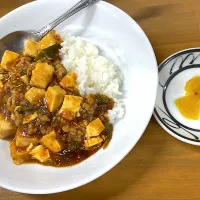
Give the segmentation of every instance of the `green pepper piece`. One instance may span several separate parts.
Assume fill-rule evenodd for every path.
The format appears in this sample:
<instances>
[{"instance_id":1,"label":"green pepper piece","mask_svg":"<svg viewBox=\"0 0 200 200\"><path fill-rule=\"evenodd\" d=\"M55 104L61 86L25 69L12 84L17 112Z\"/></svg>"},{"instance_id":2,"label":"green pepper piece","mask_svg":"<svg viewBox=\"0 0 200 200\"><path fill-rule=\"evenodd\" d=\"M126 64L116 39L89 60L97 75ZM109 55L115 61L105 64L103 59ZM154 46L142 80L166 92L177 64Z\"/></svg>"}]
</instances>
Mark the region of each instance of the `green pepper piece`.
<instances>
[{"instance_id":1,"label":"green pepper piece","mask_svg":"<svg viewBox=\"0 0 200 200\"><path fill-rule=\"evenodd\" d=\"M30 113L28 112L34 112L36 109L35 108L30 106L20 105L21 106L17 106L15 109L15 111L17 111L21 113L21 112L24 113L28 113L26 112Z\"/></svg>"},{"instance_id":2,"label":"green pepper piece","mask_svg":"<svg viewBox=\"0 0 200 200\"><path fill-rule=\"evenodd\" d=\"M37 61L42 59L46 57L46 55L42 50L37 56L35 60Z\"/></svg>"},{"instance_id":3,"label":"green pepper piece","mask_svg":"<svg viewBox=\"0 0 200 200\"><path fill-rule=\"evenodd\" d=\"M55 58L55 55L61 47L61 46L60 44L56 44L54 45L53 45L47 48L42 50L38 55L35 60L37 61L42 59L46 57L49 58Z\"/></svg>"},{"instance_id":4,"label":"green pepper piece","mask_svg":"<svg viewBox=\"0 0 200 200\"><path fill-rule=\"evenodd\" d=\"M105 96L100 94L96 94L96 98L98 102L98 104L102 104L107 103L109 102L108 98Z\"/></svg>"},{"instance_id":5,"label":"green pepper piece","mask_svg":"<svg viewBox=\"0 0 200 200\"><path fill-rule=\"evenodd\" d=\"M112 138L113 127L110 123L109 125L109 122L107 122L103 125L105 125L105 130L103 134L105 138L104 141L103 149L106 149L108 146Z\"/></svg>"},{"instance_id":6,"label":"green pepper piece","mask_svg":"<svg viewBox=\"0 0 200 200\"><path fill-rule=\"evenodd\" d=\"M71 142L71 143L69 147L69 150L72 151L76 150L76 149L80 148L81 144L79 141L75 141Z\"/></svg>"}]
</instances>

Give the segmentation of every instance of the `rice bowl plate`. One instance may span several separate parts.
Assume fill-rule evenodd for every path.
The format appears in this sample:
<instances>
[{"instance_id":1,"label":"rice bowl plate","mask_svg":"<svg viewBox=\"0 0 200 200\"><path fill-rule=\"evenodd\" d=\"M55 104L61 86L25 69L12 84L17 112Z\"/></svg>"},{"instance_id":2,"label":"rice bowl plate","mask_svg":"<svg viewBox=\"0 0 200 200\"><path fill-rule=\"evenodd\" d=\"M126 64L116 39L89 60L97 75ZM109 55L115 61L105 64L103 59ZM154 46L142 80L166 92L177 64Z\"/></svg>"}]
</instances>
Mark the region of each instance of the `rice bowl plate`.
<instances>
[{"instance_id":1,"label":"rice bowl plate","mask_svg":"<svg viewBox=\"0 0 200 200\"><path fill-rule=\"evenodd\" d=\"M142 135L148 124L152 114L156 97L158 77L157 70L157 65L154 53L149 41L137 23L122 11L106 2L101 1L96 4L72 17L61 24L56 28L57 32L61 33L65 40L60 51L60 55L62 58L62 63L68 71L75 71L78 75L78 85L79 89L82 94L90 94L99 92L107 95L115 100L115 106L113 110L109 112L110 118L114 125L113 137L109 145L106 149L102 149L88 159L77 165L70 167L60 168L56 168L39 165L31 164L16 166L10 157L9 146L8 141L0 140L0 186L14 191L31 194L45 194L61 192L75 188L90 182L107 172L123 159L131 150L135 145ZM18 30L38 30L64 12L78 1L50 0L44 0L30 3L17 9L0 19L0 26L1 28L0 39L11 32ZM35 20L34 14L36 10L40 15L40 20ZM51 12L44 12L44 10L51 10Z\"/></svg>"}]
</instances>

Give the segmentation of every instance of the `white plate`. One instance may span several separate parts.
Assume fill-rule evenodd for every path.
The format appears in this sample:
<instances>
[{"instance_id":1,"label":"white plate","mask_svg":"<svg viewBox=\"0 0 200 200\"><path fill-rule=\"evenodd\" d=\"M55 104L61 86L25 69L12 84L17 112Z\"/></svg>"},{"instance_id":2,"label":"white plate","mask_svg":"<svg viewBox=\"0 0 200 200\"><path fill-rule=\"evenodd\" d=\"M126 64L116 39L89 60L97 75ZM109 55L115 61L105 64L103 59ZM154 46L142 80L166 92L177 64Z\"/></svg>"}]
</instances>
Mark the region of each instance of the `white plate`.
<instances>
[{"instance_id":1,"label":"white plate","mask_svg":"<svg viewBox=\"0 0 200 200\"><path fill-rule=\"evenodd\" d=\"M185 95L184 86L188 80L195 76L200 76L200 48L194 48L192 49L187 49L179 52L169 57L160 64L159 69L159 85L157 95L156 104L154 112L154 115L159 124L170 134L176 138L184 142L195 145L200 145L200 120L189 120L183 117L178 110L174 102L176 99L181 97Z\"/></svg>"},{"instance_id":2,"label":"white plate","mask_svg":"<svg viewBox=\"0 0 200 200\"><path fill-rule=\"evenodd\" d=\"M98 45L103 55L113 60L123 73L125 79L123 87L124 93L124 100L126 107L126 114L124 119L114 125L114 135L109 147L105 150L101 150L87 160L75 166L67 168L54 168L28 164L26 165L16 166L12 161L9 154L9 142L0 140L0 186L15 191L26 193L39 194L54 193L69 190L78 187L91 181L99 177L108 171L121 161L135 145L143 133L149 121L153 111L156 95L158 78L157 69L157 64L153 50L146 36L139 26L127 15L122 11L106 2L100 1L100 2L85 10L61 24L57 29L61 31L65 26L70 34L78 35ZM18 30L31 29L39 29L57 17L79 0L68 1L64 0L44 0L30 3L19 8L0 19L0 38L11 32Z\"/></svg>"}]
</instances>

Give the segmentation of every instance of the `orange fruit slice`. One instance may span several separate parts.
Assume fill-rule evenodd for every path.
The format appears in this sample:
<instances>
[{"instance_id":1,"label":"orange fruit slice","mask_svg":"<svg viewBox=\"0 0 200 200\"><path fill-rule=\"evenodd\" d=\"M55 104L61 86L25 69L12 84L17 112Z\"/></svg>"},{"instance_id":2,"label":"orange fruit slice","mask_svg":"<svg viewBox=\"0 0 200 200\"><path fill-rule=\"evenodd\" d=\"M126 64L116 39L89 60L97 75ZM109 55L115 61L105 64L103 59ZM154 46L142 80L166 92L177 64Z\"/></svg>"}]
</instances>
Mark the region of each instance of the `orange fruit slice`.
<instances>
[{"instance_id":1,"label":"orange fruit slice","mask_svg":"<svg viewBox=\"0 0 200 200\"><path fill-rule=\"evenodd\" d=\"M200 95L188 95L190 96L185 96L180 98L176 100L175 99L175 103L181 114L186 118L192 120L198 120L199 116L200 108Z\"/></svg>"},{"instance_id":2,"label":"orange fruit slice","mask_svg":"<svg viewBox=\"0 0 200 200\"><path fill-rule=\"evenodd\" d=\"M186 95L200 94L200 76L195 76L187 82L184 89L185 89L186 93Z\"/></svg>"}]
</instances>

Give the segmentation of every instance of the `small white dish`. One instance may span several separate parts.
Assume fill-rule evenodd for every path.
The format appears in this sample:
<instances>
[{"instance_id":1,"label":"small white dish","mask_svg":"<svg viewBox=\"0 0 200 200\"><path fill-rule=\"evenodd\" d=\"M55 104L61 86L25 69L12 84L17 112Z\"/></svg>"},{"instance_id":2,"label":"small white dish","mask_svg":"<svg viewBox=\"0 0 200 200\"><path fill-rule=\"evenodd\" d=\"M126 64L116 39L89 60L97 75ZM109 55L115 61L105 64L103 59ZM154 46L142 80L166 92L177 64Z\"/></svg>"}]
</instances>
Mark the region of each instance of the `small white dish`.
<instances>
[{"instance_id":1,"label":"small white dish","mask_svg":"<svg viewBox=\"0 0 200 200\"><path fill-rule=\"evenodd\" d=\"M154 111L154 116L160 125L170 134L176 138L184 142L195 145L200 145L200 120L189 120L183 117L177 108L174 102L177 98L183 97L185 93L184 89L186 82L190 79L195 76L200 76L200 48L193 48L191 49L187 49L174 54L166 59L160 64L159 69L159 85L157 95L156 103Z\"/></svg>"},{"instance_id":2,"label":"small white dish","mask_svg":"<svg viewBox=\"0 0 200 200\"><path fill-rule=\"evenodd\" d=\"M61 168L46 167L41 165L31 164L16 166L12 161L9 150L9 143L0 139L0 186L15 191L24 193L37 194L57 193L75 188L85 184L99 177L108 171L121 161L131 150L135 145L142 135L148 124L153 112L156 96L158 79L157 64L153 50L149 41L140 27L129 16L119 9L103 1L99 1L98 3L82 11L68 20L59 25L56 29L59 31L65 28L69 34L82 37L98 46L102 54L112 60L120 69L124 77L123 87L124 93L124 101L126 108L126 113L124 118L114 125L114 130L113 137L110 144L107 149L101 150L82 163L71 167ZM22 30L39 29L62 14L79 0L42 0L30 3L19 8L0 19L0 38L11 32L18 30Z\"/></svg>"}]
</instances>

